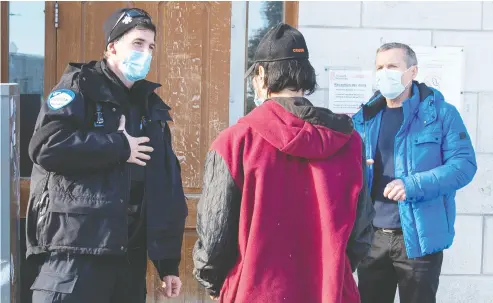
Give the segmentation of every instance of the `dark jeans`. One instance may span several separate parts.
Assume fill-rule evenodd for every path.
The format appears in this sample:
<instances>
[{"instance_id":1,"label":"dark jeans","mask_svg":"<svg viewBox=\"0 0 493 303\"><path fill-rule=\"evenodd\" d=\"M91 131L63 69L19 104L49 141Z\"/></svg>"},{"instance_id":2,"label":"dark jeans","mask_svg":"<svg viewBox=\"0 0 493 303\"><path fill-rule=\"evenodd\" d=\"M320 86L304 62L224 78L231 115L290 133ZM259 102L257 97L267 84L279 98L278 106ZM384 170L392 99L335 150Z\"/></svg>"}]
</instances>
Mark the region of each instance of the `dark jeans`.
<instances>
[{"instance_id":1,"label":"dark jeans","mask_svg":"<svg viewBox=\"0 0 493 303\"><path fill-rule=\"evenodd\" d=\"M376 230L372 246L368 256L361 263L358 269L358 286L361 297L361 303L394 303L397 284L399 288L400 303L435 303L441 269L443 258L443 252L440 252L422 257L413 259L409 259L406 253L403 236L402 234L385 233L380 230Z\"/></svg>"},{"instance_id":2,"label":"dark jeans","mask_svg":"<svg viewBox=\"0 0 493 303\"><path fill-rule=\"evenodd\" d=\"M146 278L147 254L146 249L138 248L130 250L126 256L101 256L58 253L54 252L46 258L34 283L31 288L33 292L33 303L63 302L70 303L145 303L146 297Z\"/></svg>"}]
</instances>

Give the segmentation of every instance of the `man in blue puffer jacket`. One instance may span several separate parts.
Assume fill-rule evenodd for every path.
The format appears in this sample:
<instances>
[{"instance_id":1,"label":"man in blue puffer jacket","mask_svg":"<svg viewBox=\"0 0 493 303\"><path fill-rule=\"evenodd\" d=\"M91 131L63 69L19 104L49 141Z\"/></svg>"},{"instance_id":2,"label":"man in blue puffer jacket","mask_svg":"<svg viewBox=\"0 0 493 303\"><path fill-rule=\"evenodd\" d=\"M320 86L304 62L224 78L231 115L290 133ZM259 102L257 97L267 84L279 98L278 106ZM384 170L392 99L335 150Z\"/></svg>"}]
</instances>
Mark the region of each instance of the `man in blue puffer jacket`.
<instances>
[{"instance_id":1,"label":"man in blue puffer jacket","mask_svg":"<svg viewBox=\"0 0 493 303\"><path fill-rule=\"evenodd\" d=\"M362 303L393 303L397 284L401 303L422 303L435 302L443 258L443 250L449 248L453 242L456 211L454 194L473 179L477 169L475 154L468 133L457 109L446 101L440 92L414 80L418 71L416 54L409 46L399 43L388 43L378 48L376 59L376 83L379 90L371 99L353 118L355 128L361 135L365 143L368 168L368 182L376 211L373 223L376 231L369 255L360 265L358 272L359 287Z\"/></svg>"}]
</instances>

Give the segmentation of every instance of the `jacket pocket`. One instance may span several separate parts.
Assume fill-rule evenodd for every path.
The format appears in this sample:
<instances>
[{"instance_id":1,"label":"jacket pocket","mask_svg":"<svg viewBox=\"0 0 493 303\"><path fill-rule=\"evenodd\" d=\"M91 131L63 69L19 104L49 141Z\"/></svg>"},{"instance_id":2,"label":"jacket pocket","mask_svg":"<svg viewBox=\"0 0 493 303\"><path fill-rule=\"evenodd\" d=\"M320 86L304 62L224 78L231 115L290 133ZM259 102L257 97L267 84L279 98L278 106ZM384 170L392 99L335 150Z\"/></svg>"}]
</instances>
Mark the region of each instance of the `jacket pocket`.
<instances>
[{"instance_id":1,"label":"jacket pocket","mask_svg":"<svg viewBox=\"0 0 493 303\"><path fill-rule=\"evenodd\" d=\"M454 225L455 225L456 214L456 210L455 199L449 195L444 195L443 198L443 202L445 209L447 218L448 226L448 230L450 234L454 235L455 233Z\"/></svg>"},{"instance_id":2,"label":"jacket pocket","mask_svg":"<svg viewBox=\"0 0 493 303\"><path fill-rule=\"evenodd\" d=\"M33 290L39 290L52 292L66 294L71 294L73 291L78 278L78 276L74 274L50 272L41 271L30 289Z\"/></svg>"},{"instance_id":3,"label":"jacket pocket","mask_svg":"<svg viewBox=\"0 0 493 303\"><path fill-rule=\"evenodd\" d=\"M120 251L121 247L127 245L127 220L126 209L123 204L118 201L90 201L79 199L74 200L69 197L61 195L50 196L49 206L42 224L38 230L40 230L39 239L39 244L54 247L67 247L85 249L106 249Z\"/></svg>"},{"instance_id":4,"label":"jacket pocket","mask_svg":"<svg viewBox=\"0 0 493 303\"><path fill-rule=\"evenodd\" d=\"M440 235L449 232L449 224L443 197L439 197L436 199L412 204L413 210L414 215L416 223L416 228L420 238L427 238L431 236L431 238L435 235Z\"/></svg>"},{"instance_id":5,"label":"jacket pocket","mask_svg":"<svg viewBox=\"0 0 493 303\"><path fill-rule=\"evenodd\" d=\"M442 136L441 132L437 131L430 132L426 132L420 133L415 134L412 138L412 148L411 152L412 167L413 172L420 172L429 170L438 166L442 164L442 154L441 152Z\"/></svg>"},{"instance_id":6,"label":"jacket pocket","mask_svg":"<svg viewBox=\"0 0 493 303\"><path fill-rule=\"evenodd\" d=\"M445 214L447 226L450 231L450 226L449 217L447 213L447 209L446 198L445 196L442 196L443 203Z\"/></svg>"},{"instance_id":7,"label":"jacket pocket","mask_svg":"<svg viewBox=\"0 0 493 303\"><path fill-rule=\"evenodd\" d=\"M121 170L115 169L96 173L90 173L66 175L53 174L48 187L51 192L63 193L71 197L75 200L77 199L89 201L102 201L111 199L114 196L121 194L122 187L121 182L122 181Z\"/></svg>"},{"instance_id":8,"label":"jacket pocket","mask_svg":"<svg viewBox=\"0 0 493 303\"><path fill-rule=\"evenodd\" d=\"M42 246L46 246L54 248L59 247L66 247L84 249L100 249L121 250L121 247L127 245L127 210L126 205L123 200L115 196L98 197L99 199L94 196L76 196L72 194L74 192L60 191L56 191L49 189L49 197L46 201L46 211L39 217L37 226L38 236L38 243Z\"/></svg>"}]
</instances>

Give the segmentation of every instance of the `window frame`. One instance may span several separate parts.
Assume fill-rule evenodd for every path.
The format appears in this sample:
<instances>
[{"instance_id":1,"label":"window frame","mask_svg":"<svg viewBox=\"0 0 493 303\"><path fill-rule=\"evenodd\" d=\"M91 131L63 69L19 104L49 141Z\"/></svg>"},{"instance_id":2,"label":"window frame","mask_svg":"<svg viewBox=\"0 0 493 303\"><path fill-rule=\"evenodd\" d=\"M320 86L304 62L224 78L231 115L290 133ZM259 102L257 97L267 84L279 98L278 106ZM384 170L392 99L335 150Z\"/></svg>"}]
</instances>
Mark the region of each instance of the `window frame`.
<instances>
[{"instance_id":1,"label":"window frame","mask_svg":"<svg viewBox=\"0 0 493 303\"><path fill-rule=\"evenodd\" d=\"M9 75L9 14L9 1L2 1L0 4L0 35L2 38L0 44L0 83L8 83Z\"/></svg>"},{"instance_id":2,"label":"window frame","mask_svg":"<svg viewBox=\"0 0 493 303\"><path fill-rule=\"evenodd\" d=\"M239 119L245 115L247 82L244 76L247 66L246 66L248 51L248 2L242 1L232 1L231 24L230 75L229 110L229 126L234 125ZM284 10L283 15L284 22L296 28L298 27L299 5L299 1L284 1L283 6Z\"/></svg>"}]
</instances>

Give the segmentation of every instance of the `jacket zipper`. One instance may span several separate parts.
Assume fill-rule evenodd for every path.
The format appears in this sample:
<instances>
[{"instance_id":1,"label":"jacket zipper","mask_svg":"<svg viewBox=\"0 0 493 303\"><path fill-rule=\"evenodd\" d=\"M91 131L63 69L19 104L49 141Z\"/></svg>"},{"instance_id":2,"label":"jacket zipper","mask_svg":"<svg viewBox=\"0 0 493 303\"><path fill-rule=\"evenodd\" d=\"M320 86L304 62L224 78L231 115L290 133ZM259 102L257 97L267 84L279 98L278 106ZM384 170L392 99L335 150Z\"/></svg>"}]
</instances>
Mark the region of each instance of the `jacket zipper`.
<instances>
[{"instance_id":1,"label":"jacket zipper","mask_svg":"<svg viewBox=\"0 0 493 303\"><path fill-rule=\"evenodd\" d=\"M131 170L130 165L126 164L125 163L125 168L127 176L127 180L125 197L124 204L125 208L125 212L127 213L126 217L127 225L126 223L127 234L126 232L127 237L126 246L127 244L126 251L125 251L127 259L130 265L130 262L128 258L128 253L127 253L129 246L130 236L128 232L128 215L127 211L129 203L130 198L131 184ZM130 106L128 110L128 116L130 120L131 118L131 111Z\"/></svg>"},{"instance_id":2,"label":"jacket zipper","mask_svg":"<svg viewBox=\"0 0 493 303\"><path fill-rule=\"evenodd\" d=\"M368 160L367 157L369 144L367 138L367 133L366 135L367 130L367 126L366 125L364 109L365 109L365 105L363 104L362 105L363 126L363 141L365 145L365 159Z\"/></svg>"}]
</instances>

